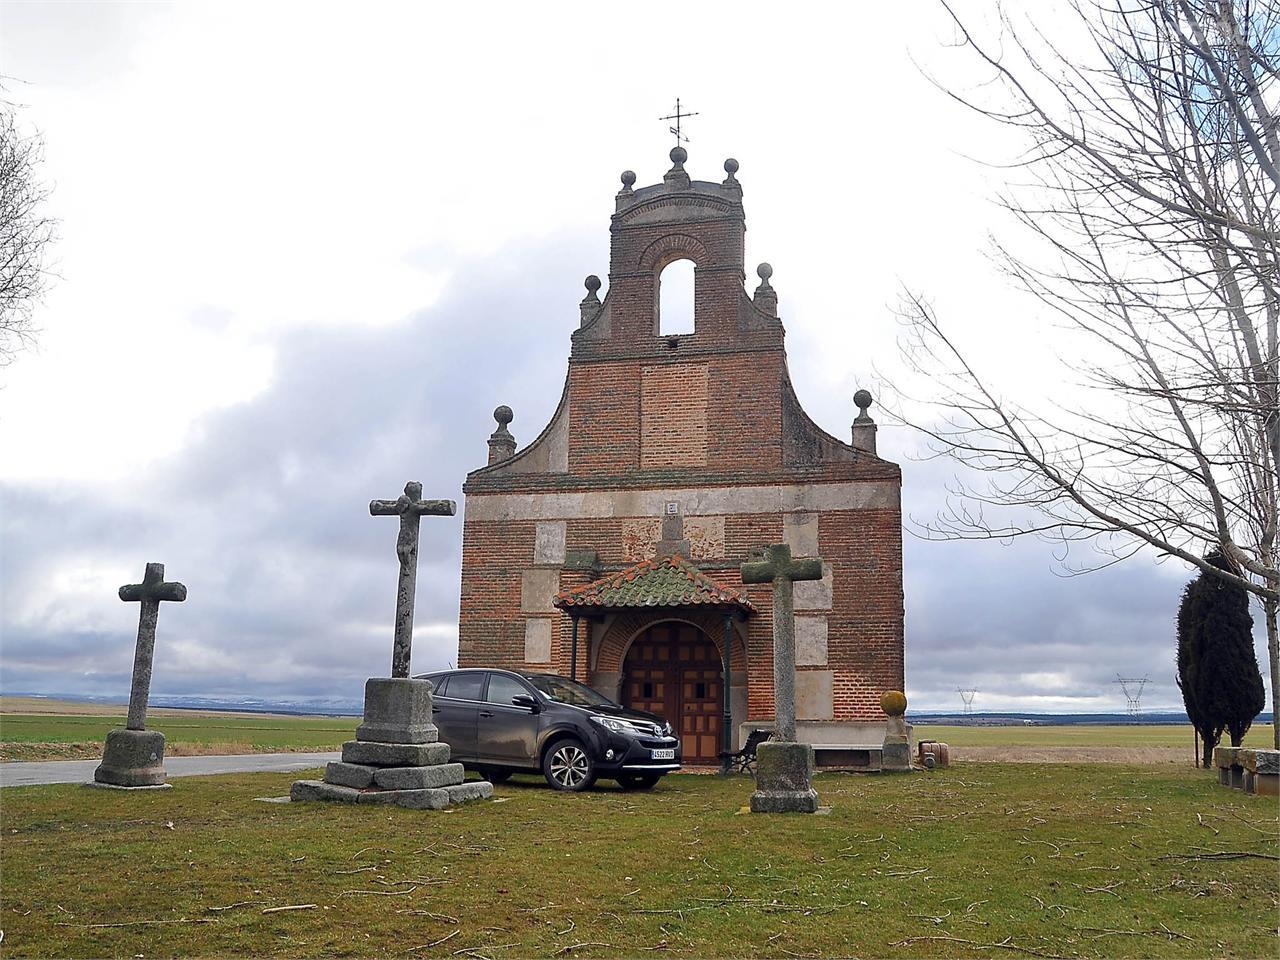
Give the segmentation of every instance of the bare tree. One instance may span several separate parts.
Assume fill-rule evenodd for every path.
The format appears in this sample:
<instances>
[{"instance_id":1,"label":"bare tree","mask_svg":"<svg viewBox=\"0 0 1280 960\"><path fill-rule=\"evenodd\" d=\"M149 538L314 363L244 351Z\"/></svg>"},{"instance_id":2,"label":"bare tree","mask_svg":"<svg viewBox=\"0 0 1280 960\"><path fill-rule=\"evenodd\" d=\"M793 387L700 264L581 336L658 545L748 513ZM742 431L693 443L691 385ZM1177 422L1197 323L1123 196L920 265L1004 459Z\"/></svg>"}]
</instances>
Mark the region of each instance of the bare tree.
<instances>
[{"instance_id":1,"label":"bare tree","mask_svg":"<svg viewBox=\"0 0 1280 960\"><path fill-rule=\"evenodd\" d=\"M0 366L9 364L21 349L32 344L36 331L33 322L34 308L44 291L48 277L47 253L55 235L55 221L43 214L49 190L39 178L38 168L43 156L43 142L37 134L26 134L19 128L15 106L3 98L3 87L0 87Z\"/></svg>"},{"instance_id":2,"label":"bare tree","mask_svg":"<svg viewBox=\"0 0 1280 960\"><path fill-rule=\"evenodd\" d=\"M1277 471L1280 455L1277 198L1280 194L1280 14L1275 3L1220 0L1077 0L1069 7L1080 34L1066 37L999 13L999 38L984 40L943 0L961 44L991 73L978 95L946 91L981 116L1011 129L1026 149L1011 165L999 203L1014 218L1016 235L993 241L996 261L1017 287L1034 297L1067 338L1085 344L1069 368L1082 388L1061 404L1015 404L946 330L929 302L914 293L904 296L907 356L914 370L929 377L930 414L902 416L930 436L934 449L979 471L926 530L938 538L1042 536L1067 550L1088 540L1097 549L1079 569L1095 569L1144 550L1179 559L1244 587L1261 604L1266 622L1274 714L1280 689ZM1212 565L1204 557L1215 548L1234 562L1235 572Z\"/></svg>"}]
</instances>

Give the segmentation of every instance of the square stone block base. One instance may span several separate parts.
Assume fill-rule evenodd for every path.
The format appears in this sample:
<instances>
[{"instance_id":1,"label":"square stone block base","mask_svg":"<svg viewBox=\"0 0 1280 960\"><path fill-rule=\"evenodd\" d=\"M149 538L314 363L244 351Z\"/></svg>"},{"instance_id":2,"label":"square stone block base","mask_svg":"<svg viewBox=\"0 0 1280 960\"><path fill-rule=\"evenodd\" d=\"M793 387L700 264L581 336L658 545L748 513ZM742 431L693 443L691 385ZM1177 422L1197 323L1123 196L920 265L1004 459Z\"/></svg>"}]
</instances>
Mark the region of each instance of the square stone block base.
<instances>
[{"instance_id":1,"label":"square stone block base","mask_svg":"<svg viewBox=\"0 0 1280 960\"><path fill-rule=\"evenodd\" d=\"M752 812L763 813L795 812L814 813L818 810L818 797L812 786L814 763L814 749L807 744L768 741L759 745L757 755L756 791L752 794L750 804Z\"/></svg>"},{"instance_id":2,"label":"square stone block base","mask_svg":"<svg viewBox=\"0 0 1280 960\"><path fill-rule=\"evenodd\" d=\"M439 738L438 730L432 721L432 688L429 680L404 678L371 678L366 681L364 704L364 722L357 727L356 740L382 743L413 744L435 743Z\"/></svg>"},{"instance_id":3,"label":"square stone block base","mask_svg":"<svg viewBox=\"0 0 1280 960\"><path fill-rule=\"evenodd\" d=\"M99 783L122 787L142 787L157 786L165 783L166 776L163 764L165 737L160 731L117 729L110 730L106 738L103 760L94 772L94 780Z\"/></svg>"},{"instance_id":4,"label":"square stone block base","mask_svg":"<svg viewBox=\"0 0 1280 960\"><path fill-rule=\"evenodd\" d=\"M895 772L908 772L912 770L910 743L905 740L892 742L886 738L882 747L882 771Z\"/></svg>"}]
</instances>

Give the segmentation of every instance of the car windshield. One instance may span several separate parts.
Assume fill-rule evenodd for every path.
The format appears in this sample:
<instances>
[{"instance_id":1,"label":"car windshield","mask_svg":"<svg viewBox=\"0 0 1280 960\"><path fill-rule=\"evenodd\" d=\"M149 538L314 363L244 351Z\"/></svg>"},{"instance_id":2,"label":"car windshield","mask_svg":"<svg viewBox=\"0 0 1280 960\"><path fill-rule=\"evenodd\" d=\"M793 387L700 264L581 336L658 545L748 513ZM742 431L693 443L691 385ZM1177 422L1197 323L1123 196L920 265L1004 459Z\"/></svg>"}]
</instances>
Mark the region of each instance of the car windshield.
<instances>
[{"instance_id":1,"label":"car windshield","mask_svg":"<svg viewBox=\"0 0 1280 960\"><path fill-rule=\"evenodd\" d=\"M526 676L526 678L533 686L552 701L581 706L617 706L613 702L588 686L566 678L546 675Z\"/></svg>"}]
</instances>

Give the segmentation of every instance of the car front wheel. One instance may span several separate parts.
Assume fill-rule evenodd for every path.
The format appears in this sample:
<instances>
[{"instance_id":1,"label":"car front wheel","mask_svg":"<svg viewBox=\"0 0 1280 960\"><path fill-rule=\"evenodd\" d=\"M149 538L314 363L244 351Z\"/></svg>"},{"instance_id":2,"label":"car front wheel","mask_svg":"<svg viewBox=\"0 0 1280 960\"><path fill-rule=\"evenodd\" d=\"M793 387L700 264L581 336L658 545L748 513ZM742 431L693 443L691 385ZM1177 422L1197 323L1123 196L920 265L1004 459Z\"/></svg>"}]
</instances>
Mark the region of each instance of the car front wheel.
<instances>
[{"instance_id":1,"label":"car front wheel","mask_svg":"<svg viewBox=\"0 0 1280 960\"><path fill-rule=\"evenodd\" d=\"M566 739L557 742L547 752L543 761L543 772L548 783L557 790L579 792L590 788L596 780L595 765L582 743L575 739Z\"/></svg>"},{"instance_id":2,"label":"car front wheel","mask_svg":"<svg viewBox=\"0 0 1280 960\"><path fill-rule=\"evenodd\" d=\"M623 790L645 790L652 789L661 779L661 774L642 774L640 775L622 775L618 777L618 782Z\"/></svg>"}]
</instances>

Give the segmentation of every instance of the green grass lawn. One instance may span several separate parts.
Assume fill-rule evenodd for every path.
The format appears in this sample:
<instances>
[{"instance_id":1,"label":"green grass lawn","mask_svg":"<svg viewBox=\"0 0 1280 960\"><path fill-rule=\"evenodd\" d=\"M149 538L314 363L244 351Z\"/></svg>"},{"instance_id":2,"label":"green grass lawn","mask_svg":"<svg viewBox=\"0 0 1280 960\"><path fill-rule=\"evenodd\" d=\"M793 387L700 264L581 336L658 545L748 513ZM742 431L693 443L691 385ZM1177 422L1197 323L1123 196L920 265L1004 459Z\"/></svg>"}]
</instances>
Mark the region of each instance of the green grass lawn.
<instances>
[{"instance_id":1,"label":"green grass lawn","mask_svg":"<svg viewBox=\"0 0 1280 960\"><path fill-rule=\"evenodd\" d=\"M294 717L277 715L258 717L238 715L192 714L183 716L148 716L147 727L165 733L169 755L185 752L208 752L207 748L216 747L222 752L260 752L278 750L333 750L352 737L359 718ZM107 731L124 723L123 707L119 717L7 713L0 715L0 756L14 760L71 758L100 756Z\"/></svg>"},{"instance_id":2,"label":"green grass lawn","mask_svg":"<svg viewBox=\"0 0 1280 960\"><path fill-rule=\"evenodd\" d=\"M1274 956L1280 889L1275 858L1280 849L1277 803L1219 787L1206 771L1160 767L980 764L908 776L825 775L816 783L829 816L741 815L752 786L748 779L674 775L651 793L622 793L611 786L583 795L557 794L529 779L497 787L497 803L472 804L445 813L331 804L267 804L252 798L286 793L291 775L266 774L178 779L171 791L128 795L70 785L3 790L2 911L5 953L14 956L246 955L451 957L758 956L990 957Z\"/></svg>"},{"instance_id":3,"label":"green grass lawn","mask_svg":"<svg viewBox=\"0 0 1280 960\"><path fill-rule=\"evenodd\" d=\"M1193 733L1192 725L1116 725L976 726L929 724L917 724L912 726L914 738L940 740L954 746L1000 746L1157 747L1185 748L1191 756ZM1272 729L1270 723L1254 723L1246 735L1244 745L1259 748L1272 746Z\"/></svg>"}]
</instances>

